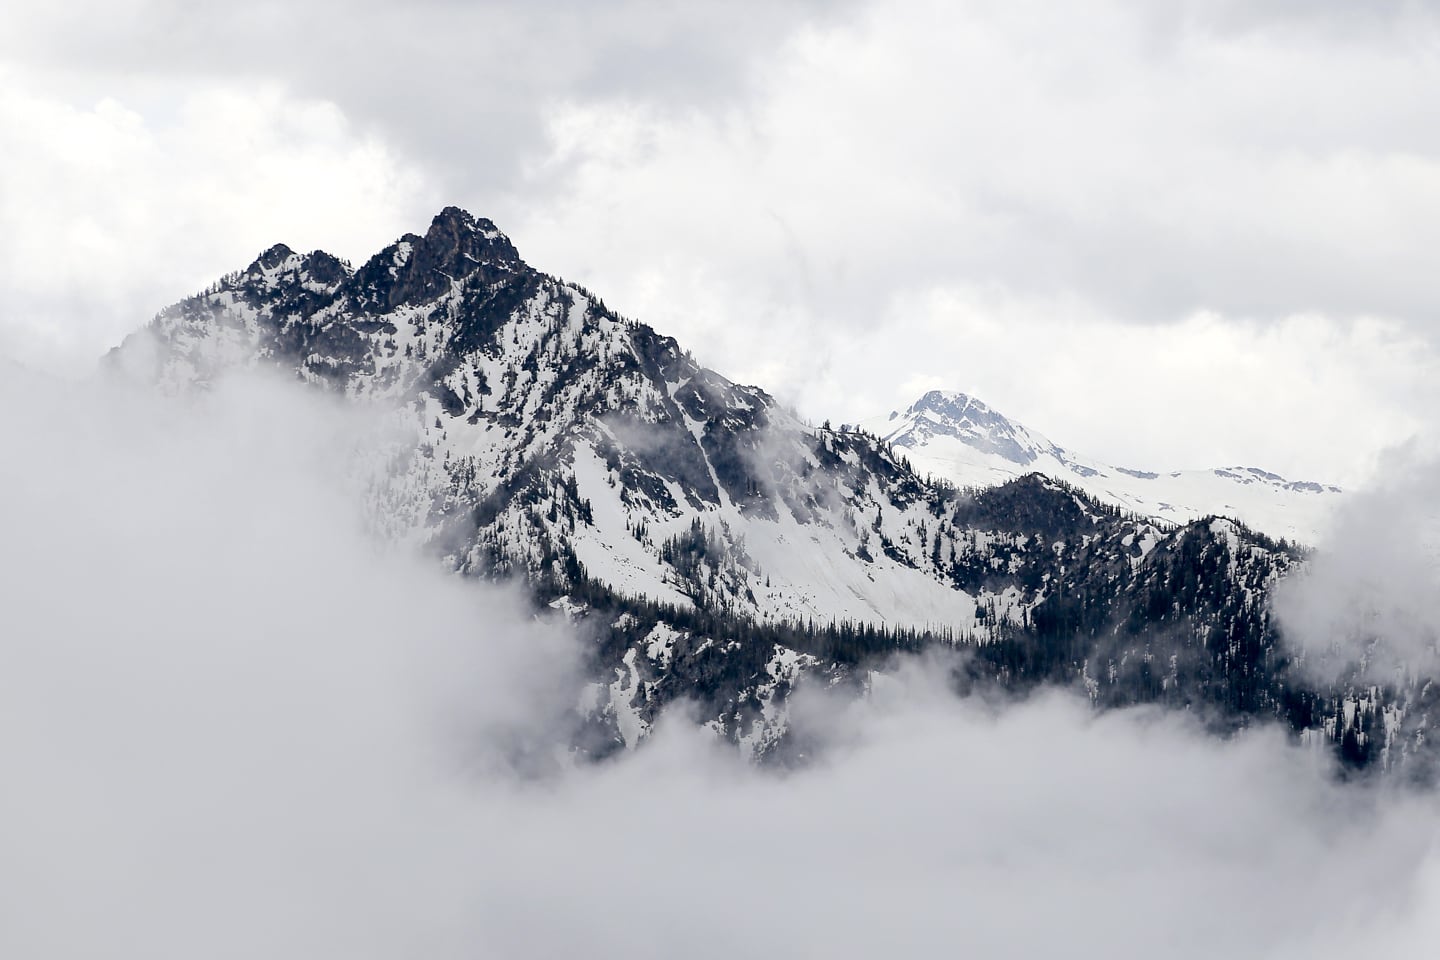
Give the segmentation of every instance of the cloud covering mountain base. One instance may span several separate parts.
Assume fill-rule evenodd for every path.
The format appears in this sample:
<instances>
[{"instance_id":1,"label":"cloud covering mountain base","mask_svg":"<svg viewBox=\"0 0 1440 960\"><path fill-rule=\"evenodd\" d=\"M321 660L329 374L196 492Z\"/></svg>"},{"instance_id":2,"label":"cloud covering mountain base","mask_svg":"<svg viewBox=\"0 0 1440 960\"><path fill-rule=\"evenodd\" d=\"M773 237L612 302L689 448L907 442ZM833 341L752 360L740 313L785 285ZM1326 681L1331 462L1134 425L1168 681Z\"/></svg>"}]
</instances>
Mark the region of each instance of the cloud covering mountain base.
<instances>
[{"instance_id":1,"label":"cloud covering mountain base","mask_svg":"<svg viewBox=\"0 0 1440 960\"><path fill-rule=\"evenodd\" d=\"M1302 666L1309 675L1327 682L1350 674L1373 683L1417 684L1440 668L1440 458L1415 443L1388 452L1384 481L1354 497L1337 514L1334 532L1325 547L1299 575L1281 583L1273 601L1288 639L1302 656Z\"/></svg>"},{"instance_id":2,"label":"cloud covering mountain base","mask_svg":"<svg viewBox=\"0 0 1440 960\"><path fill-rule=\"evenodd\" d=\"M360 518L375 424L273 383L233 382L187 404L9 377L0 387L0 578L7 592L0 641L0 954L17 957L278 958L660 957L777 954L848 956L1297 956L1406 949L1435 941L1440 878L1434 801L1396 789L1340 785L1325 752L1298 749L1270 729L1215 741L1182 717L1144 710L1097 714L1061 693L1004 705L951 695L942 661L899 662L859 701L803 690L792 705L795 730L816 746L807 765L786 771L755 769L677 710L664 717L644 749L595 765L569 757L586 656L581 639L533 618L518 597L496 586L458 580L369 536Z\"/></svg>"}]
</instances>

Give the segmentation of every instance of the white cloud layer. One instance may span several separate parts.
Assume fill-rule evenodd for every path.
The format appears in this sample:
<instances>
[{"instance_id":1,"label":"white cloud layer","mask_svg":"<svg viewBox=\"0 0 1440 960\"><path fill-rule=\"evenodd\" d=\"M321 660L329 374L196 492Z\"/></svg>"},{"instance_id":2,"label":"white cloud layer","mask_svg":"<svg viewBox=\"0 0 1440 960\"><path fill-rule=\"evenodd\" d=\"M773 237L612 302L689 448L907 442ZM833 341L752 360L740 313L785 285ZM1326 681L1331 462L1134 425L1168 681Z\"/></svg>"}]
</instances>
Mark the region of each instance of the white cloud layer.
<instances>
[{"instance_id":1,"label":"white cloud layer","mask_svg":"<svg viewBox=\"0 0 1440 960\"><path fill-rule=\"evenodd\" d=\"M7 762L0 820L0 955L21 957L214 958L711 957L774 954L925 957L954 952L1015 956L1305 957L1359 952L1420 954L1439 932L1431 905L1440 893L1434 798L1336 784L1322 754L1301 751L1263 730L1228 743L1207 738L1180 717L1129 711L1100 716L1061 696L1007 706L955 700L935 682L943 664L909 663L856 704L813 693L796 705L796 722L824 746L814 765L785 773L752 770L678 714L670 716L646 749L614 762L522 775L511 760L561 743L576 684L577 642L531 621L496 588L450 580L363 537L353 497L373 427L269 385L232 383L192 409L14 375L0 382L0 581L9 584L0 648L0 754Z\"/></svg>"},{"instance_id":2,"label":"white cloud layer","mask_svg":"<svg viewBox=\"0 0 1440 960\"><path fill-rule=\"evenodd\" d=\"M1350 676L1357 668L1362 679L1379 684L1422 681L1440 669L1440 462L1435 451L1410 445L1393 452L1382 470L1388 482L1349 499L1338 513L1329 540L1302 572L1280 584L1275 595L1275 606L1283 631L1302 658L1302 669L1323 681Z\"/></svg>"},{"instance_id":3,"label":"white cloud layer","mask_svg":"<svg viewBox=\"0 0 1440 960\"><path fill-rule=\"evenodd\" d=\"M87 370L99 355L168 304L207 285L224 272L245 267L258 252L285 238L300 248L329 247L344 253L366 253L390 241L400 211L412 210L422 189L415 174L401 168L381 141L358 134L335 104L289 98L276 88L243 89L212 84L168 97L147 109L108 97L80 107L34 86L12 71L0 71L0 154L5 155L0 208L0 258L8 265L0 282L0 349L38 364L70 370Z\"/></svg>"}]
</instances>

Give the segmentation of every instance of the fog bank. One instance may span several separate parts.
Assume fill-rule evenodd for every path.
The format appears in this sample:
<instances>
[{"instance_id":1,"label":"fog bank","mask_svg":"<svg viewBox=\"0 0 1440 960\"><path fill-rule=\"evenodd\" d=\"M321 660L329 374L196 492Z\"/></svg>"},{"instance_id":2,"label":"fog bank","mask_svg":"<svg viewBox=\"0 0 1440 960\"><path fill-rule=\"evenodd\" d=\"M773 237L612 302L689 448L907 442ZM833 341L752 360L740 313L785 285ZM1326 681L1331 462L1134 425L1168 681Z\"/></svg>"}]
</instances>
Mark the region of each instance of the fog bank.
<instances>
[{"instance_id":1,"label":"fog bank","mask_svg":"<svg viewBox=\"0 0 1440 960\"><path fill-rule=\"evenodd\" d=\"M1432 798L1336 784L1326 754L1293 748L1273 729L1221 743L1178 716L1138 710L1099 715L1059 693L1004 707L951 696L934 661L900 663L865 701L803 691L794 704L795 727L821 748L812 765L789 773L754 769L675 709L641 751L596 766L569 761L565 746L579 693L582 640L534 619L512 592L460 580L367 534L362 507L374 422L274 384L236 381L187 404L13 377L0 384L0 581L6 585L0 645L0 956L35 958L366 958L860 956L1294 957L1416 948L1435 941L1440 872Z\"/></svg>"}]
</instances>

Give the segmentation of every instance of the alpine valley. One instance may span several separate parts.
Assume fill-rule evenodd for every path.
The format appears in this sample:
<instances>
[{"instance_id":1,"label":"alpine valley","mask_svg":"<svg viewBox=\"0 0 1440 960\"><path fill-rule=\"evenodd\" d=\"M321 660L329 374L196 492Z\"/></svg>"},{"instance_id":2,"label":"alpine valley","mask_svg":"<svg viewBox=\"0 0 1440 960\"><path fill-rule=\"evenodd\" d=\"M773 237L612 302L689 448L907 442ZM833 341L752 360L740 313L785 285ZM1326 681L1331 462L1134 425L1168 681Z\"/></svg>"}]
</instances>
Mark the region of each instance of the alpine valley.
<instances>
[{"instance_id":1,"label":"alpine valley","mask_svg":"<svg viewBox=\"0 0 1440 960\"><path fill-rule=\"evenodd\" d=\"M640 744L667 703L692 700L712 728L756 758L786 763L804 750L787 735L786 699L800 682L864 687L895 652L958 647L956 684L1022 693L1043 683L1076 687L1099 708L1146 703L1194 711L1222 730L1275 720L1310 742L1332 744L1351 768L1387 768L1427 777L1434 763L1427 721L1436 695L1424 677L1407 676L1388 686L1305 682L1281 642L1268 600L1274 584L1306 561L1290 540L1309 541L1331 488L1286 482L1257 470L1210 471L1208 480L1119 471L1073 455L961 395L930 394L905 413L854 428L811 427L758 387L738 385L699 365L677 341L611 311L596 294L531 268L494 224L452 207L355 268L329 254L272 247L245 269L170 307L110 354L109 366L173 392L202 389L232 369L268 367L326 392L399 410L412 434L374 505L392 535L421 543L462 576L513 579L593 640L592 681L577 708L576 748L597 755Z\"/></svg>"}]
</instances>

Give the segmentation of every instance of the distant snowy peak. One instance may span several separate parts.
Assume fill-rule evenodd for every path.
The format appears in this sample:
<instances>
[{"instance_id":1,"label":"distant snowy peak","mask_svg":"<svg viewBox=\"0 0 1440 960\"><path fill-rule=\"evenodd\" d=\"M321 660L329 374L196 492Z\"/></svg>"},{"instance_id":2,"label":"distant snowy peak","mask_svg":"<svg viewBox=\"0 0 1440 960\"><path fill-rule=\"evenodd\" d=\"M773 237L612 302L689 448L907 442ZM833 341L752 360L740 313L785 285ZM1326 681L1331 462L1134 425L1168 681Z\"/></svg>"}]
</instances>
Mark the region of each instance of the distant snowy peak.
<instances>
[{"instance_id":1,"label":"distant snowy peak","mask_svg":"<svg viewBox=\"0 0 1440 960\"><path fill-rule=\"evenodd\" d=\"M1300 493L1320 493L1340 494L1343 490L1338 486L1311 481L1290 481L1279 475L1256 467L1234 466L1226 468L1216 468L1210 472L1216 476L1244 484L1262 484ZM1174 477L1183 475L1180 471L1168 475Z\"/></svg>"},{"instance_id":2,"label":"distant snowy peak","mask_svg":"<svg viewBox=\"0 0 1440 960\"><path fill-rule=\"evenodd\" d=\"M1048 439L1009 420L982 402L963 393L932 390L923 396L902 415L894 412L890 415L892 427L880 435L894 446L913 448L922 447L936 436L953 437L978 450L999 456L1021 466L1032 464L1044 453L1059 451Z\"/></svg>"},{"instance_id":3,"label":"distant snowy peak","mask_svg":"<svg viewBox=\"0 0 1440 960\"><path fill-rule=\"evenodd\" d=\"M1113 466L1066 449L963 392L931 390L904 411L863 421L859 426L905 453L918 469L963 486L984 487L1002 483L1033 471L1070 482L1101 500L1139 514L1167 522L1184 523L1208 515L1232 516L1270 535L1314 545L1324 539L1331 513L1342 490L1336 486L1309 481L1293 481L1258 467L1239 466L1200 470L1161 472Z\"/></svg>"}]
</instances>

